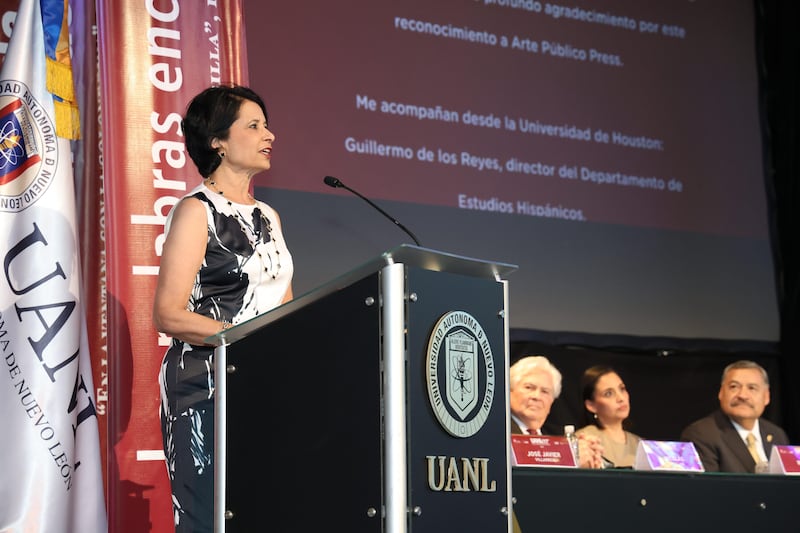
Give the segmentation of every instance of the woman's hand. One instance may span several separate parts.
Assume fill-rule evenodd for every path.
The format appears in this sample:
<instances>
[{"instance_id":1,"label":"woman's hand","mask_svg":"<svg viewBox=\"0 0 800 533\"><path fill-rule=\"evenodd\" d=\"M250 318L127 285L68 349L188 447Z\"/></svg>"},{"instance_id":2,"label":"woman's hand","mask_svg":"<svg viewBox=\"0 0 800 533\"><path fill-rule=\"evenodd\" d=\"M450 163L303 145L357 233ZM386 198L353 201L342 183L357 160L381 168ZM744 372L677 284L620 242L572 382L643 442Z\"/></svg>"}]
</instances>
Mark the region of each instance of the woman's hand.
<instances>
[{"instance_id":1,"label":"woman's hand","mask_svg":"<svg viewBox=\"0 0 800 533\"><path fill-rule=\"evenodd\" d=\"M603 461L602 457L604 452L603 447L598 437L581 433L578 434L579 454L579 466L582 468L589 468L598 469L603 468Z\"/></svg>"}]
</instances>

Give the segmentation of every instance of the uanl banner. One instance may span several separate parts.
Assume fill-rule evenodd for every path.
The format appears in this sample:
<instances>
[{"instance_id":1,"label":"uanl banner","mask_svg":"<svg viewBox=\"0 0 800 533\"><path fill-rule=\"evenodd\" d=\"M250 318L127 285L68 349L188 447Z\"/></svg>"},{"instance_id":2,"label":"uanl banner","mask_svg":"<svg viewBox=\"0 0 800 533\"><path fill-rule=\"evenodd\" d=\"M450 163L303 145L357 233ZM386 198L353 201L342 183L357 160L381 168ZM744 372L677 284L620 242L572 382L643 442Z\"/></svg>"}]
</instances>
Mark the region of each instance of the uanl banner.
<instances>
[{"instance_id":1,"label":"uanl banner","mask_svg":"<svg viewBox=\"0 0 800 533\"><path fill-rule=\"evenodd\" d=\"M152 304L163 240L164 222L171 207L201 179L184 149L180 120L191 97L207 86L221 82L247 83L241 1L234 0L187 2L156 0L145 2L121 2L117 0L97 1L98 43L100 65L101 127L105 206L107 339L109 384L109 530L116 532L172 532L171 499L163 455L158 413L159 405L158 370L169 339L159 335L151 324Z\"/></svg>"},{"instance_id":2,"label":"uanl banner","mask_svg":"<svg viewBox=\"0 0 800 533\"><path fill-rule=\"evenodd\" d=\"M4 55L0 80L0 247L3 269L0 278L0 348L5 372L0 384L0 469L4 478L0 486L0 532L89 531L103 533L107 527L99 433L83 294L71 142L80 139L80 125L71 58L69 12L67 0L23 0L0 5L4 31L2 49Z\"/></svg>"}]
</instances>

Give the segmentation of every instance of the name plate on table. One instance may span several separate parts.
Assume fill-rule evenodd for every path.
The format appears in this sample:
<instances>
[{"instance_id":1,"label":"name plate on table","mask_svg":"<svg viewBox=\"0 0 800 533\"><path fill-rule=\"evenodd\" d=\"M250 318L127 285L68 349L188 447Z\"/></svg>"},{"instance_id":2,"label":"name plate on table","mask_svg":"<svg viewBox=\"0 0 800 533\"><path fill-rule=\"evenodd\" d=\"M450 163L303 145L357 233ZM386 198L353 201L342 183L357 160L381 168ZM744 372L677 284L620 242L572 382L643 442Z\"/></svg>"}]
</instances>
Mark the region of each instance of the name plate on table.
<instances>
[{"instance_id":1,"label":"name plate on table","mask_svg":"<svg viewBox=\"0 0 800 533\"><path fill-rule=\"evenodd\" d=\"M769 465L769 473L783 474L788 475L800 475L800 446L782 445L774 445L772 448Z\"/></svg>"},{"instance_id":2,"label":"name plate on table","mask_svg":"<svg viewBox=\"0 0 800 533\"><path fill-rule=\"evenodd\" d=\"M569 444L566 438L562 436L544 436L512 434L511 439L513 466L561 467L577 467L576 462Z\"/></svg>"},{"instance_id":3,"label":"name plate on table","mask_svg":"<svg viewBox=\"0 0 800 533\"><path fill-rule=\"evenodd\" d=\"M635 470L667 471L686 471L701 472L705 471L693 442L641 440L638 446L634 467Z\"/></svg>"}]
</instances>

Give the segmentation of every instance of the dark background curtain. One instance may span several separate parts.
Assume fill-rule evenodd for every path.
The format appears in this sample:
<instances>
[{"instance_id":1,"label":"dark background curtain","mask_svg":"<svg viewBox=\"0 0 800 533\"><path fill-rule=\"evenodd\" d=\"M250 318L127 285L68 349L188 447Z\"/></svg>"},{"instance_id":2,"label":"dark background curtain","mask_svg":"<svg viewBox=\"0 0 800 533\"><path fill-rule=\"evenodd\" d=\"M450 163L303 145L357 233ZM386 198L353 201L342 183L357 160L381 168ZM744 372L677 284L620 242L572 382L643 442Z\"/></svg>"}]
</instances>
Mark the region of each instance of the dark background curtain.
<instances>
[{"instance_id":1,"label":"dark background curtain","mask_svg":"<svg viewBox=\"0 0 800 533\"><path fill-rule=\"evenodd\" d=\"M783 394L779 396L784 414L784 426L793 442L800 442L800 392L796 386L797 378L800 374L800 302L798 285L800 281L800 244L796 231L800 224L800 193L798 187L798 126L800 122L798 103L800 96L800 36L796 30L800 12L797 2L781 0L756 0L757 32L760 49L760 73L763 107L766 126L766 178L772 201L773 225L781 322L780 361Z\"/></svg>"},{"instance_id":2,"label":"dark background curtain","mask_svg":"<svg viewBox=\"0 0 800 533\"><path fill-rule=\"evenodd\" d=\"M754 360L763 366L772 378L782 375L781 365L782 355L768 343L729 343L699 339L685 340L666 338L594 335L518 330L511 330L511 362L525 355L546 355L562 374L562 393L554 403L543 430L547 434L563 434L563 425L572 424L580 427L590 422L585 416L580 386L581 375L586 368L598 364L613 367L625 382L631 396L631 414L627 422L629 430L649 440L679 441L681 430L691 422L706 415L719 406L717 395L722 370L727 364L740 359ZM788 428L788 412L778 400L783 390L783 379L771 379L771 393L775 399L765 410L764 417Z\"/></svg>"}]
</instances>

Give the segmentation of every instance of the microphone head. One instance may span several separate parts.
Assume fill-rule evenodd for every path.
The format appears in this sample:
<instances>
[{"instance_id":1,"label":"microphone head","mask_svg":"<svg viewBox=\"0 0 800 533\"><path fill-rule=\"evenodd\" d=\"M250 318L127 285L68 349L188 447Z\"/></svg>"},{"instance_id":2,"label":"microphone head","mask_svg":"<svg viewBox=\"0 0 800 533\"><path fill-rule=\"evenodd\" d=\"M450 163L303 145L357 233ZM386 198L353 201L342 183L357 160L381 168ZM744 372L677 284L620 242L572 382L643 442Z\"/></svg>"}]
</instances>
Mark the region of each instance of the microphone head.
<instances>
[{"instance_id":1,"label":"microphone head","mask_svg":"<svg viewBox=\"0 0 800 533\"><path fill-rule=\"evenodd\" d=\"M341 181L338 179L332 176L325 176L324 179L324 183L329 186L335 188L341 187L342 185Z\"/></svg>"}]
</instances>

